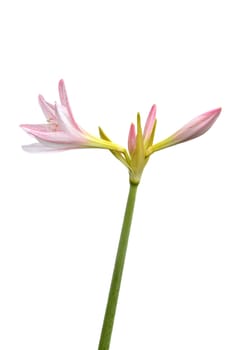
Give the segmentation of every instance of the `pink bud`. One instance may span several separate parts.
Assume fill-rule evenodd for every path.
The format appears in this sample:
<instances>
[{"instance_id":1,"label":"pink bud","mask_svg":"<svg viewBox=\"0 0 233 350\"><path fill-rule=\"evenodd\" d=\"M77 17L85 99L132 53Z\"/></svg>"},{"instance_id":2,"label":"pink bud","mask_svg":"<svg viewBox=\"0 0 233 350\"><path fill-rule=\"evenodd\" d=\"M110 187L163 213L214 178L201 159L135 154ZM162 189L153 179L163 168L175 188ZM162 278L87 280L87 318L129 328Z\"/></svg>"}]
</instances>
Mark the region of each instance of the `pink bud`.
<instances>
[{"instance_id":1,"label":"pink bud","mask_svg":"<svg viewBox=\"0 0 233 350\"><path fill-rule=\"evenodd\" d=\"M135 125L133 124L131 124L128 137L128 149L130 154L132 154L134 151L136 147L136 138Z\"/></svg>"},{"instance_id":2,"label":"pink bud","mask_svg":"<svg viewBox=\"0 0 233 350\"><path fill-rule=\"evenodd\" d=\"M175 144L187 141L195 138L200 136L206 132L214 123L219 115L221 111L221 107L216 109L212 110L201 115L195 118L185 125L175 133L171 136L173 142L171 143Z\"/></svg>"},{"instance_id":3,"label":"pink bud","mask_svg":"<svg viewBox=\"0 0 233 350\"><path fill-rule=\"evenodd\" d=\"M150 111L144 128L143 137L145 142L149 140L150 137L153 130L156 119L156 105L153 105Z\"/></svg>"}]
</instances>

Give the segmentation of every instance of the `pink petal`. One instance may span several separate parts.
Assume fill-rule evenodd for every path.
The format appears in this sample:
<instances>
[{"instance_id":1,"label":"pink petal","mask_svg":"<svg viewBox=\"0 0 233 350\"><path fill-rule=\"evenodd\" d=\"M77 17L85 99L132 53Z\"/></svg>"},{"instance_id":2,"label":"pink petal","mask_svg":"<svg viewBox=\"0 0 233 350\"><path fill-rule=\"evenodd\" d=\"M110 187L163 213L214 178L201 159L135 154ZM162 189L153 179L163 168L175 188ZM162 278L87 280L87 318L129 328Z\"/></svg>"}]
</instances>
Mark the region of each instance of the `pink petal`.
<instances>
[{"instance_id":1,"label":"pink petal","mask_svg":"<svg viewBox=\"0 0 233 350\"><path fill-rule=\"evenodd\" d=\"M53 123L48 123L50 124L24 124L20 125L21 128L27 132L31 133L31 132L35 130L35 131L48 132L53 132L58 130L57 124Z\"/></svg>"},{"instance_id":2,"label":"pink petal","mask_svg":"<svg viewBox=\"0 0 233 350\"><path fill-rule=\"evenodd\" d=\"M73 126L75 128L79 130L79 131L83 131L81 129L76 122L74 118L70 107L68 98L64 82L65 81L61 80L60 79L58 87L59 91L60 100L62 105L66 108L67 112L67 117L69 118L70 122Z\"/></svg>"},{"instance_id":3,"label":"pink petal","mask_svg":"<svg viewBox=\"0 0 233 350\"><path fill-rule=\"evenodd\" d=\"M179 143L187 141L200 136L206 132L214 123L219 115L221 111L221 108L218 108L205 113L195 118L185 125L179 130L174 134L170 137L173 139L174 143Z\"/></svg>"},{"instance_id":4,"label":"pink petal","mask_svg":"<svg viewBox=\"0 0 233 350\"><path fill-rule=\"evenodd\" d=\"M154 125L156 118L156 105L153 105L150 111L144 128L143 137L145 141L149 139L154 126Z\"/></svg>"},{"instance_id":5,"label":"pink petal","mask_svg":"<svg viewBox=\"0 0 233 350\"><path fill-rule=\"evenodd\" d=\"M87 136L84 136L88 134L83 130L77 129L76 127L71 121L67 110L64 106L55 104L55 108L56 112L57 120L62 130L63 129L67 134L68 132L71 136L72 137L76 139L87 139Z\"/></svg>"},{"instance_id":6,"label":"pink petal","mask_svg":"<svg viewBox=\"0 0 233 350\"><path fill-rule=\"evenodd\" d=\"M61 130L51 130L51 125L33 125L25 124L20 126L28 133L36 137L49 142L62 143L76 143L81 142L83 145L83 138L76 139L69 134Z\"/></svg>"},{"instance_id":7,"label":"pink petal","mask_svg":"<svg viewBox=\"0 0 233 350\"><path fill-rule=\"evenodd\" d=\"M212 110L201 115L195 118L185 125L175 133L163 140L153 145L152 146L148 154L151 155L152 153L163 149L195 138L200 136L206 132L214 124L221 111L221 107L216 109Z\"/></svg>"},{"instance_id":8,"label":"pink petal","mask_svg":"<svg viewBox=\"0 0 233 350\"><path fill-rule=\"evenodd\" d=\"M136 136L135 125L133 124L131 124L128 137L128 149L130 154L132 154L134 151L136 147Z\"/></svg>"},{"instance_id":9,"label":"pink petal","mask_svg":"<svg viewBox=\"0 0 233 350\"><path fill-rule=\"evenodd\" d=\"M38 99L39 101L40 106L48 122L49 121L56 121L55 109L54 105L51 104L46 101L42 95L39 95Z\"/></svg>"},{"instance_id":10,"label":"pink petal","mask_svg":"<svg viewBox=\"0 0 233 350\"><path fill-rule=\"evenodd\" d=\"M58 144L54 143L50 143L47 145L43 143L39 142L38 143L34 143L29 145L26 145L22 146L23 150L30 153L36 153L47 152L62 151L71 149L75 148L77 148L72 145Z\"/></svg>"}]
</instances>

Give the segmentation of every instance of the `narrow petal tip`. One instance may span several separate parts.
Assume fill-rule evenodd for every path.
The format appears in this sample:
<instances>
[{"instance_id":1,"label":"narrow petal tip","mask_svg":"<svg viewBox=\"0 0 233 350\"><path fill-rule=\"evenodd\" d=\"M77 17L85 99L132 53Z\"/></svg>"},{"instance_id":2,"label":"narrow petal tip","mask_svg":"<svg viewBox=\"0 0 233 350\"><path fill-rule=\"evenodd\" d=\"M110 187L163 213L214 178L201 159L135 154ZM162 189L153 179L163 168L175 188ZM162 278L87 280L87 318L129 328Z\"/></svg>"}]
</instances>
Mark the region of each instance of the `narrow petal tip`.
<instances>
[{"instance_id":1,"label":"narrow petal tip","mask_svg":"<svg viewBox=\"0 0 233 350\"><path fill-rule=\"evenodd\" d=\"M147 118L143 133L144 140L147 141L149 139L154 127L156 120L156 104L152 105L151 109Z\"/></svg>"},{"instance_id":2,"label":"narrow petal tip","mask_svg":"<svg viewBox=\"0 0 233 350\"><path fill-rule=\"evenodd\" d=\"M134 151L136 147L136 136L135 125L132 123L130 127L128 138L128 149L130 154L132 154Z\"/></svg>"},{"instance_id":3,"label":"narrow petal tip","mask_svg":"<svg viewBox=\"0 0 233 350\"><path fill-rule=\"evenodd\" d=\"M30 128L30 125L28 124L20 124L19 127L24 130L24 131L29 132Z\"/></svg>"},{"instance_id":4,"label":"narrow petal tip","mask_svg":"<svg viewBox=\"0 0 233 350\"><path fill-rule=\"evenodd\" d=\"M64 81L65 80L61 79L59 81L59 86L64 86Z\"/></svg>"},{"instance_id":5,"label":"narrow petal tip","mask_svg":"<svg viewBox=\"0 0 233 350\"><path fill-rule=\"evenodd\" d=\"M220 114L222 110L222 108L220 107L218 108L217 108L208 112L203 115L207 116L205 117L208 118L214 119L214 122Z\"/></svg>"}]
</instances>

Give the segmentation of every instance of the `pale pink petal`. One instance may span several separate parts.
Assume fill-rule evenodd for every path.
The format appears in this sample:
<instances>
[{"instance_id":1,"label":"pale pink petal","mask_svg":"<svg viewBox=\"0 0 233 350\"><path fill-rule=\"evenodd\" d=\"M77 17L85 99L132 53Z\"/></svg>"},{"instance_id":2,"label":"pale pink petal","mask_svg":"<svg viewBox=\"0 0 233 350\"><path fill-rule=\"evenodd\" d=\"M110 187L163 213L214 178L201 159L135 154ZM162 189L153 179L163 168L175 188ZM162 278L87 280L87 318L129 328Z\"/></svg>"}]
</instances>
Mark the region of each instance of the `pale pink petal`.
<instances>
[{"instance_id":1,"label":"pale pink petal","mask_svg":"<svg viewBox=\"0 0 233 350\"><path fill-rule=\"evenodd\" d=\"M195 138L200 136L206 132L207 132L209 128L213 125L219 115L221 111L221 108L218 108L205 113L195 118L185 125L175 133L163 140L153 145L150 149L149 154L163 149Z\"/></svg>"},{"instance_id":2,"label":"pale pink petal","mask_svg":"<svg viewBox=\"0 0 233 350\"><path fill-rule=\"evenodd\" d=\"M21 124L20 127L27 132L30 132L34 130L44 132L53 132L59 130L57 124L53 123L48 123L50 124Z\"/></svg>"},{"instance_id":3,"label":"pale pink petal","mask_svg":"<svg viewBox=\"0 0 233 350\"><path fill-rule=\"evenodd\" d=\"M39 95L38 100L41 108L48 122L51 121L56 121L55 109L54 105L51 104L46 101L42 95Z\"/></svg>"},{"instance_id":4,"label":"pale pink petal","mask_svg":"<svg viewBox=\"0 0 233 350\"><path fill-rule=\"evenodd\" d=\"M59 87L59 93L61 104L66 108L68 113L67 114L68 119L69 117L70 122L73 126L75 128L79 130L79 131L83 131L81 129L76 122L74 118L70 107L68 98L64 82L65 81L61 80L60 79L58 89Z\"/></svg>"},{"instance_id":5,"label":"pale pink petal","mask_svg":"<svg viewBox=\"0 0 233 350\"><path fill-rule=\"evenodd\" d=\"M21 125L21 127L28 133L34 136L35 137L42 139L49 142L64 143L72 143L76 142L83 141L83 137L81 140L77 139L76 139L69 134L65 132L60 130L56 130L56 131L51 130L50 125L26 125Z\"/></svg>"},{"instance_id":6,"label":"pale pink petal","mask_svg":"<svg viewBox=\"0 0 233 350\"><path fill-rule=\"evenodd\" d=\"M85 136L85 132L83 129L82 131L76 128L70 119L67 111L65 107L61 105L56 105L55 103L55 109L58 123L61 128L62 129L68 133L73 137L77 139L82 138L82 140Z\"/></svg>"},{"instance_id":7,"label":"pale pink petal","mask_svg":"<svg viewBox=\"0 0 233 350\"><path fill-rule=\"evenodd\" d=\"M59 144L55 144L49 143L49 144L47 147L45 144L41 143L37 142L39 143L35 143L28 145L23 145L22 147L24 151L31 153L51 152L58 151L62 151L71 149L76 148L71 145Z\"/></svg>"},{"instance_id":8,"label":"pale pink petal","mask_svg":"<svg viewBox=\"0 0 233 350\"><path fill-rule=\"evenodd\" d=\"M174 134L170 137L174 139L174 143L179 143L187 141L200 136L206 132L214 123L219 115L221 111L221 108L218 108L205 113L195 118L185 125L179 130Z\"/></svg>"},{"instance_id":9,"label":"pale pink petal","mask_svg":"<svg viewBox=\"0 0 233 350\"><path fill-rule=\"evenodd\" d=\"M156 117L156 105L153 105L150 111L144 128L143 137L145 141L149 139L153 129L155 123Z\"/></svg>"},{"instance_id":10,"label":"pale pink petal","mask_svg":"<svg viewBox=\"0 0 233 350\"><path fill-rule=\"evenodd\" d=\"M128 149L130 154L132 154L134 151L136 147L136 136L135 125L133 124L131 124L128 137Z\"/></svg>"}]
</instances>

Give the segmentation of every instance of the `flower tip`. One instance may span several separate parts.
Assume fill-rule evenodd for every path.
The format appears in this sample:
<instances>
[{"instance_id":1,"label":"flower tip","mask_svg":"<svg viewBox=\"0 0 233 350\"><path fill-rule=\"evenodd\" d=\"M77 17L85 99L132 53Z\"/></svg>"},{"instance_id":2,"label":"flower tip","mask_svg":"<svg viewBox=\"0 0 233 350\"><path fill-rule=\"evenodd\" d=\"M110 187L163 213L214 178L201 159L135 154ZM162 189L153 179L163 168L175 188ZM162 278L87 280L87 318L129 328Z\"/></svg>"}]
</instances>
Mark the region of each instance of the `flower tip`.
<instances>
[{"instance_id":1,"label":"flower tip","mask_svg":"<svg viewBox=\"0 0 233 350\"><path fill-rule=\"evenodd\" d=\"M221 108L218 108L204 113L195 118L185 125L179 130L169 138L169 146L171 143L171 145L179 143L193 139L202 135L208 131L212 126L215 122L219 115L221 111Z\"/></svg>"},{"instance_id":2,"label":"flower tip","mask_svg":"<svg viewBox=\"0 0 233 350\"><path fill-rule=\"evenodd\" d=\"M206 113L206 115L211 116L209 117L217 118L220 114L222 110L222 108L220 107L218 108L217 108Z\"/></svg>"},{"instance_id":3,"label":"flower tip","mask_svg":"<svg viewBox=\"0 0 233 350\"><path fill-rule=\"evenodd\" d=\"M28 128L27 124L20 124L19 127L25 131L29 130L28 129Z\"/></svg>"},{"instance_id":4,"label":"flower tip","mask_svg":"<svg viewBox=\"0 0 233 350\"><path fill-rule=\"evenodd\" d=\"M151 113L155 114L156 112L156 106L154 103L151 108L150 114Z\"/></svg>"},{"instance_id":5,"label":"flower tip","mask_svg":"<svg viewBox=\"0 0 233 350\"><path fill-rule=\"evenodd\" d=\"M135 125L132 123L131 123L129 132L129 136L133 137L134 135L136 137L135 129Z\"/></svg>"},{"instance_id":6,"label":"flower tip","mask_svg":"<svg viewBox=\"0 0 233 350\"><path fill-rule=\"evenodd\" d=\"M200 117L200 121L203 122L203 126L205 125L209 127L205 128L204 126L204 131L206 131L213 125L220 114L222 109L223 108L217 108L205 113L198 118L197 117L197 121Z\"/></svg>"},{"instance_id":7,"label":"flower tip","mask_svg":"<svg viewBox=\"0 0 233 350\"><path fill-rule=\"evenodd\" d=\"M39 103L41 106L45 104L45 100L43 96L40 94L39 93L38 98Z\"/></svg>"},{"instance_id":8,"label":"flower tip","mask_svg":"<svg viewBox=\"0 0 233 350\"><path fill-rule=\"evenodd\" d=\"M58 83L59 87L63 87L64 85L64 81L65 80L61 79L59 81L59 85Z\"/></svg>"},{"instance_id":9,"label":"flower tip","mask_svg":"<svg viewBox=\"0 0 233 350\"><path fill-rule=\"evenodd\" d=\"M58 85L58 89L60 97L61 102L64 102L64 100L68 100L66 91L65 84L63 79L60 79Z\"/></svg>"},{"instance_id":10,"label":"flower tip","mask_svg":"<svg viewBox=\"0 0 233 350\"><path fill-rule=\"evenodd\" d=\"M156 118L156 106L157 105L153 104L150 111L148 116L146 122L144 129L143 134L144 139L147 140L149 139L152 133L154 128L155 128Z\"/></svg>"},{"instance_id":11,"label":"flower tip","mask_svg":"<svg viewBox=\"0 0 233 350\"><path fill-rule=\"evenodd\" d=\"M130 154L132 154L134 151L136 147L136 136L135 125L132 123L131 122L128 138L128 149Z\"/></svg>"}]
</instances>

